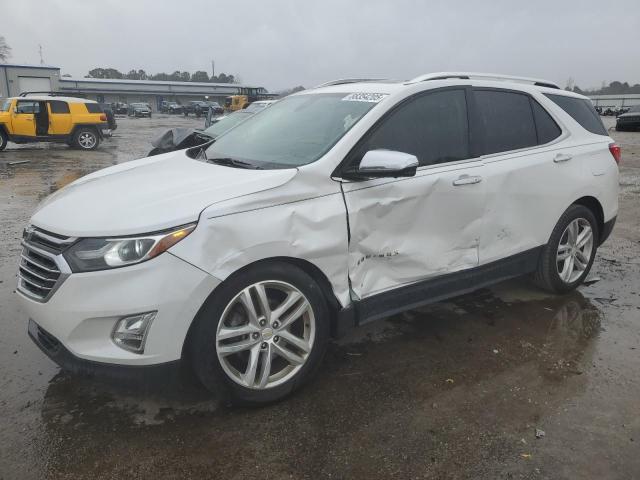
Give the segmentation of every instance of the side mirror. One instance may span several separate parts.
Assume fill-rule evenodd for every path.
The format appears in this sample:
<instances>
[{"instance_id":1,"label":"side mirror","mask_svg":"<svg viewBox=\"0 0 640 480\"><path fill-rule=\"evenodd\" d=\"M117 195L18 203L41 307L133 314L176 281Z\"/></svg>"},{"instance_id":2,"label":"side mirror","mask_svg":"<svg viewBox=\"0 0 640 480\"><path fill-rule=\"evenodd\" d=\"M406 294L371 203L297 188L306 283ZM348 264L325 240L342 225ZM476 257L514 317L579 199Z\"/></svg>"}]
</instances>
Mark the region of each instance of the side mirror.
<instances>
[{"instance_id":1,"label":"side mirror","mask_svg":"<svg viewBox=\"0 0 640 480\"><path fill-rule=\"evenodd\" d=\"M366 178L407 177L411 177L415 175L419 163L417 157L407 153L389 150L369 150L363 157L357 170L357 175Z\"/></svg>"}]
</instances>

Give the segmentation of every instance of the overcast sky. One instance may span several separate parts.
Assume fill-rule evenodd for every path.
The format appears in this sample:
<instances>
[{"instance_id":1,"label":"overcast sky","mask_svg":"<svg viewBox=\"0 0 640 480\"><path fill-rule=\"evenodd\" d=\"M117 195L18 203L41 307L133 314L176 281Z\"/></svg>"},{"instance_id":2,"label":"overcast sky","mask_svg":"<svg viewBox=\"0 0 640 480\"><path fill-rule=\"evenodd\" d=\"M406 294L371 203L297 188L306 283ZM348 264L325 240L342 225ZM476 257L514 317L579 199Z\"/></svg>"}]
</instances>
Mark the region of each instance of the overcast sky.
<instances>
[{"instance_id":1,"label":"overcast sky","mask_svg":"<svg viewBox=\"0 0 640 480\"><path fill-rule=\"evenodd\" d=\"M570 76L581 88L599 87L602 82L616 80L640 83L640 0L579 0L569 1L527 0L441 1L379 0L224 0L110 0L88 1L56 0L3 0L0 32L13 49L12 63L39 63L38 45L42 43L45 62L62 68L62 73L82 77L93 67L113 67L121 71L141 68L150 73L178 70L205 70L211 73L211 59L215 59L216 73L237 74L244 82L274 90L301 85L309 87L331 79L354 76L406 78L433 71L480 71L540 77L565 84Z\"/></svg>"}]
</instances>

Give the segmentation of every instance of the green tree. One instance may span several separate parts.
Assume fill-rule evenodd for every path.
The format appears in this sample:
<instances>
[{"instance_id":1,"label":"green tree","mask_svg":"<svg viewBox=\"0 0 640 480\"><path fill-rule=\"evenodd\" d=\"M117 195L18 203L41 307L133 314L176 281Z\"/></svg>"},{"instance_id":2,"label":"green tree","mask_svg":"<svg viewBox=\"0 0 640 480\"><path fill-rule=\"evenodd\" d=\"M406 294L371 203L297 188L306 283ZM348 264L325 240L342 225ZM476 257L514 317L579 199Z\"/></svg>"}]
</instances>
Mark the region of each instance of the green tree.
<instances>
[{"instance_id":1,"label":"green tree","mask_svg":"<svg viewBox=\"0 0 640 480\"><path fill-rule=\"evenodd\" d=\"M196 82L207 82L209 81L209 77L206 71L196 71L191 77L191 81Z\"/></svg>"},{"instance_id":2,"label":"green tree","mask_svg":"<svg viewBox=\"0 0 640 480\"><path fill-rule=\"evenodd\" d=\"M6 62L11 56L11 47L7 44L5 39L4 36L0 36L0 62Z\"/></svg>"}]
</instances>

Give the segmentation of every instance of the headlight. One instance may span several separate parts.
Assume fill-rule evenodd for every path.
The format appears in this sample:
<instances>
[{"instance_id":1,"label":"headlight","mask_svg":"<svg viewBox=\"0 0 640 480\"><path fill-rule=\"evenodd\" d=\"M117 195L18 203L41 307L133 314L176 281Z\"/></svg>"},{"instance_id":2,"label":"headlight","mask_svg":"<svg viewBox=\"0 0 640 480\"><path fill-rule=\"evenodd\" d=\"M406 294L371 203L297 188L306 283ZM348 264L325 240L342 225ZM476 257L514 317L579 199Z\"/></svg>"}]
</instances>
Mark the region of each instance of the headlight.
<instances>
[{"instance_id":1,"label":"headlight","mask_svg":"<svg viewBox=\"0 0 640 480\"><path fill-rule=\"evenodd\" d=\"M110 269L142 262L155 257L168 249L190 234L195 227L195 223L167 231L133 237L117 238L90 238L84 239L75 244L65 252L64 256L73 272L83 272Z\"/></svg>"}]
</instances>

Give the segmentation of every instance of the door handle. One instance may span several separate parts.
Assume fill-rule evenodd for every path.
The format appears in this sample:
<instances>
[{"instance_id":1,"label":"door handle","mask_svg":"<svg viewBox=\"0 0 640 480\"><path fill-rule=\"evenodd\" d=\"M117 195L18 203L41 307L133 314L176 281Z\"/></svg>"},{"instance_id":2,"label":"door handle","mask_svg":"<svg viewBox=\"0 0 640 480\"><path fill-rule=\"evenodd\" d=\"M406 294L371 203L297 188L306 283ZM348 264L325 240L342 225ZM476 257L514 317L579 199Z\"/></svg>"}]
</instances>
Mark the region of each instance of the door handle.
<instances>
[{"instance_id":1,"label":"door handle","mask_svg":"<svg viewBox=\"0 0 640 480\"><path fill-rule=\"evenodd\" d=\"M556 163L559 163L568 161L572 159L572 155L563 153L559 153L557 154L556 154L553 161Z\"/></svg>"},{"instance_id":2,"label":"door handle","mask_svg":"<svg viewBox=\"0 0 640 480\"><path fill-rule=\"evenodd\" d=\"M457 179L453 181L453 186L458 186L476 184L481 182L483 177L479 176L470 176L465 174L463 175L462 175Z\"/></svg>"}]
</instances>

